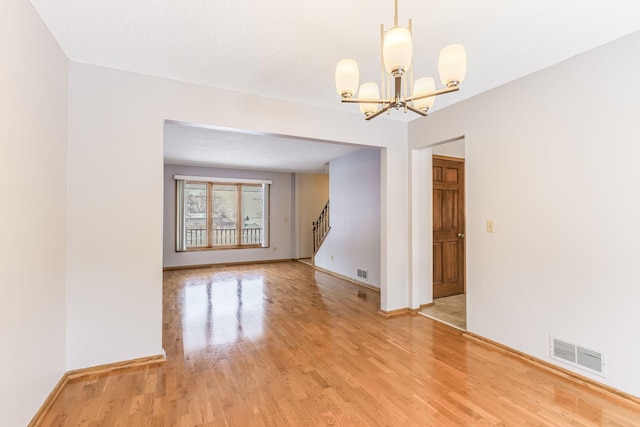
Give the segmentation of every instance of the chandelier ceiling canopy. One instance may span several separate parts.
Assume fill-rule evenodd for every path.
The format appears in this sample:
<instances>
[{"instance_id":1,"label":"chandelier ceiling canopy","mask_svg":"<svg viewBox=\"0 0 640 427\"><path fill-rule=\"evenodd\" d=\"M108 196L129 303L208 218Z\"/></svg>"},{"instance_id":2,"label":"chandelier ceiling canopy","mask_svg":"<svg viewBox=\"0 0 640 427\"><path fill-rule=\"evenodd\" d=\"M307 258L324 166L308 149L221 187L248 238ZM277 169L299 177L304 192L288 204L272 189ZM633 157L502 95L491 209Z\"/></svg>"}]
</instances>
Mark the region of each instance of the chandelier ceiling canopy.
<instances>
[{"instance_id":1,"label":"chandelier ceiling canopy","mask_svg":"<svg viewBox=\"0 0 640 427\"><path fill-rule=\"evenodd\" d=\"M342 59L336 66L335 78L336 88L342 99L342 102L359 104L360 109L365 115L367 121L393 109L408 110L425 117L428 111L434 104L436 95L457 91L466 74L466 53L463 45L455 44L443 48L439 57L439 71L440 79L445 88L436 90L435 80L429 76L413 80L412 54L413 50L412 37L412 23L410 19L407 28L398 26L398 0L395 0L394 26L386 32L381 24L381 91L376 83L368 82L359 85L359 70L357 62L352 59ZM411 83L407 91L407 78ZM357 91L358 97L354 97Z\"/></svg>"}]
</instances>

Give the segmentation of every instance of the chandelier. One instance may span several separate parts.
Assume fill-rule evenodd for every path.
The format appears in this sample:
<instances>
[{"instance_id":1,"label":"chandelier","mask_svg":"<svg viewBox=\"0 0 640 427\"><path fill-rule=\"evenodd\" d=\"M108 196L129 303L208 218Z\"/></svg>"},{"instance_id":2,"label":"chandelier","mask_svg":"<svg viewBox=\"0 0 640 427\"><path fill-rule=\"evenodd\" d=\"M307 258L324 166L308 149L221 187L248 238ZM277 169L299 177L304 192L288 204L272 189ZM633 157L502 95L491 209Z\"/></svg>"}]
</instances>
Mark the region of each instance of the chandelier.
<instances>
[{"instance_id":1,"label":"chandelier","mask_svg":"<svg viewBox=\"0 0 640 427\"><path fill-rule=\"evenodd\" d=\"M377 84L370 82L360 85L357 98L353 97L358 89L359 79L358 63L352 59L343 59L337 63L335 75L336 88L344 103L358 103L367 121L393 109L408 110L425 117L428 111L434 104L435 96L456 91L466 75L466 55L463 45L453 44L442 49L439 58L439 76L446 88L436 90L434 78L424 77L413 81L412 53L412 22L410 18L407 28L398 26L398 0L395 0L394 26L387 32L381 24L381 77L382 98ZM411 82L411 86L407 92L407 77ZM391 94L392 80L394 92Z\"/></svg>"}]
</instances>

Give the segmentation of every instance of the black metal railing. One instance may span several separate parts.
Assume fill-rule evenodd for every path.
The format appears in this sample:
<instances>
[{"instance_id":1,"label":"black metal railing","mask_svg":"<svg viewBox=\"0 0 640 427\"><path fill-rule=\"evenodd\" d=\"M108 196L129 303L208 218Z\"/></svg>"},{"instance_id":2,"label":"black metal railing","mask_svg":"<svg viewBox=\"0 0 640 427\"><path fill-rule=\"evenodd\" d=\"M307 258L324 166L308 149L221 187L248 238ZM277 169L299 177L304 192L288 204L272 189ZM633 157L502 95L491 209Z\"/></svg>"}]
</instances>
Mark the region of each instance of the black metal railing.
<instances>
[{"instance_id":1,"label":"black metal railing","mask_svg":"<svg viewBox=\"0 0 640 427\"><path fill-rule=\"evenodd\" d=\"M200 246L207 246L207 240L206 229L186 229L186 241L187 247Z\"/></svg>"},{"instance_id":2,"label":"black metal railing","mask_svg":"<svg viewBox=\"0 0 640 427\"><path fill-rule=\"evenodd\" d=\"M258 244L262 242L261 233L262 229L258 228L254 228L250 229L242 229L242 244Z\"/></svg>"},{"instance_id":3,"label":"black metal railing","mask_svg":"<svg viewBox=\"0 0 640 427\"><path fill-rule=\"evenodd\" d=\"M329 202L328 200L317 220L312 223L313 227L313 250L314 254L315 254L324 240L326 236L330 229L329 212Z\"/></svg>"},{"instance_id":4,"label":"black metal railing","mask_svg":"<svg viewBox=\"0 0 640 427\"><path fill-rule=\"evenodd\" d=\"M237 231L236 229L212 229L212 245L215 246L238 245L236 237ZM186 239L187 247L205 247L209 245L206 229L186 229ZM261 244L261 235L262 229L258 228L254 228L250 229L241 229L241 244Z\"/></svg>"}]
</instances>

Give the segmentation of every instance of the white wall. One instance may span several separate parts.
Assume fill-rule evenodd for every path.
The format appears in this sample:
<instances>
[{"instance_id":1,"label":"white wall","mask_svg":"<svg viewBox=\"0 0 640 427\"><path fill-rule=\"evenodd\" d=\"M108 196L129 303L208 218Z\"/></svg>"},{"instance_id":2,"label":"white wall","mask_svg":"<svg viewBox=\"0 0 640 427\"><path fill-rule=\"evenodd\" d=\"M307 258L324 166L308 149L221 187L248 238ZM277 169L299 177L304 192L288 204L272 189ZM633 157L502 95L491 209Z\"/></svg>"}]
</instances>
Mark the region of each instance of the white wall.
<instances>
[{"instance_id":1,"label":"white wall","mask_svg":"<svg viewBox=\"0 0 640 427\"><path fill-rule=\"evenodd\" d=\"M387 184L383 190L383 229L386 239L383 248L382 306L391 309L406 307L408 291L408 250L407 233L396 233L395 228L407 229L408 217L406 209L408 194L396 190L401 182L407 183L406 124L382 118L374 122L366 122L360 115L173 81L71 62L69 74L69 215L68 370L160 353L162 316L162 268L163 122L170 120L346 143L385 147L382 181ZM393 225L386 230L385 221Z\"/></svg>"},{"instance_id":2,"label":"white wall","mask_svg":"<svg viewBox=\"0 0 640 427\"><path fill-rule=\"evenodd\" d=\"M460 139L458 140L449 142L432 147L432 155L438 155L459 158L465 158L465 154L464 139Z\"/></svg>"},{"instance_id":3,"label":"white wall","mask_svg":"<svg viewBox=\"0 0 640 427\"><path fill-rule=\"evenodd\" d=\"M640 45L640 32L624 38L411 123L409 129L410 146L415 149L452 138L465 135L467 187L467 324L470 331L550 362L549 333L606 352L608 360L608 378L604 379L578 370L582 374L640 397L640 342L637 338L640 321L640 273L637 267L637 246L640 235L640 201L638 197L640 144L636 141L640 131L639 80L626 78L640 74L640 61L632 54ZM495 219L495 234L484 231L486 219Z\"/></svg>"},{"instance_id":4,"label":"white wall","mask_svg":"<svg viewBox=\"0 0 640 427\"><path fill-rule=\"evenodd\" d=\"M313 254L313 228L312 223L317 220L324 207L329 199L329 176L326 174L310 174L296 173L295 178L296 235L296 239L295 258L310 258Z\"/></svg>"},{"instance_id":5,"label":"white wall","mask_svg":"<svg viewBox=\"0 0 640 427\"><path fill-rule=\"evenodd\" d=\"M66 334L65 330L66 290L66 253L67 77L68 61L30 4L24 1L11 0L4 2L0 16L0 170L2 208L0 212L0 242L0 335L3 346L0 356L0 412L3 426L20 426L28 423L65 371Z\"/></svg>"},{"instance_id":6,"label":"white wall","mask_svg":"<svg viewBox=\"0 0 640 427\"><path fill-rule=\"evenodd\" d=\"M409 153L407 141L408 137L398 134L389 144L386 149L381 150L381 227L381 257L380 264L381 286L381 311L388 312L409 307L411 303L410 298L410 278L408 268L410 264L409 239L410 224L409 219L410 215L409 204ZM403 240L404 245L400 246L395 243L399 238Z\"/></svg>"},{"instance_id":7,"label":"white wall","mask_svg":"<svg viewBox=\"0 0 640 427\"><path fill-rule=\"evenodd\" d=\"M411 198L410 202L411 220L410 240L411 246L411 269L410 308L417 309L422 305L433 303L433 251L432 238L433 234L432 215L432 203L433 199L432 182L432 148L423 148L411 151Z\"/></svg>"},{"instance_id":8,"label":"white wall","mask_svg":"<svg viewBox=\"0 0 640 427\"><path fill-rule=\"evenodd\" d=\"M330 221L331 229L315 258L315 264L320 267L380 288L381 229L380 192L381 153L379 149L367 149L363 148L330 161ZM364 281L357 277L357 269L368 270L368 280Z\"/></svg>"},{"instance_id":9,"label":"white wall","mask_svg":"<svg viewBox=\"0 0 640 427\"><path fill-rule=\"evenodd\" d=\"M249 171L231 169L170 165L164 165L164 247L163 266L167 267L257 261L293 258L293 227L292 174L288 173ZM265 248L180 252L175 251L175 218L176 210L175 201L176 191L174 175L183 175L248 179L268 179L273 181L270 187L270 247Z\"/></svg>"}]
</instances>

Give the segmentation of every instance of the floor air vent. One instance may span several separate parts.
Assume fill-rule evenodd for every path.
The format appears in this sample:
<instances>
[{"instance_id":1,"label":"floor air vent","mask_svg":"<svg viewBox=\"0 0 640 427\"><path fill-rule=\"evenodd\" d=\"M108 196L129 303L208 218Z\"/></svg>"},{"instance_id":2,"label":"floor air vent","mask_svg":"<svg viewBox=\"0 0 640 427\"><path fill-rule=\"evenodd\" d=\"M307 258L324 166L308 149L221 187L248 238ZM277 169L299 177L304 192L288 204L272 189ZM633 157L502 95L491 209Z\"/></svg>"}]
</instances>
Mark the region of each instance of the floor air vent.
<instances>
[{"instance_id":1,"label":"floor air vent","mask_svg":"<svg viewBox=\"0 0 640 427\"><path fill-rule=\"evenodd\" d=\"M357 277L360 278L364 280L368 280L368 271L360 269L357 269Z\"/></svg>"},{"instance_id":2,"label":"floor air vent","mask_svg":"<svg viewBox=\"0 0 640 427\"><path fill-rule=\"evenodd\" d=\"M606 378L605 362L604 353L596 350L584 347L566 340L550 336L550 357L554 359L602 376Z\"/></svg>"}]
</instances>

